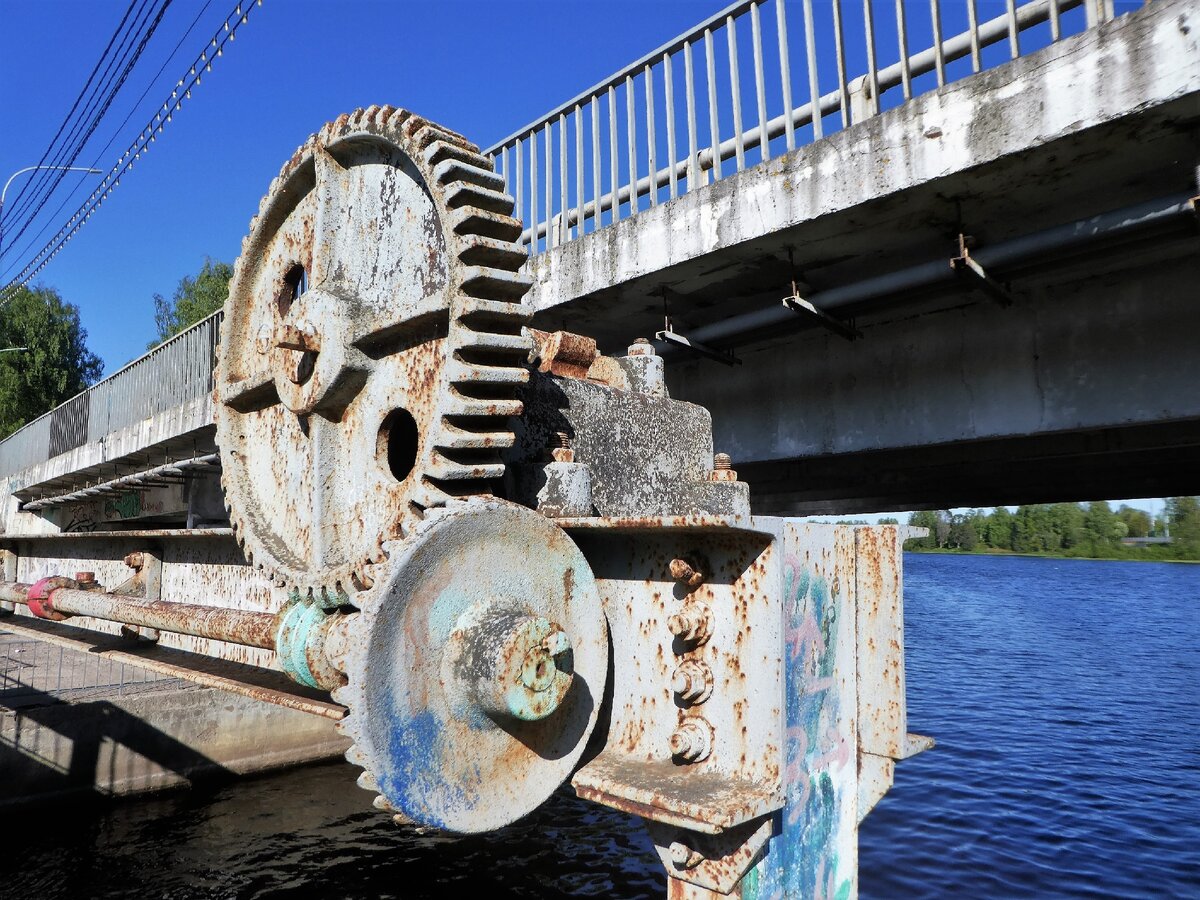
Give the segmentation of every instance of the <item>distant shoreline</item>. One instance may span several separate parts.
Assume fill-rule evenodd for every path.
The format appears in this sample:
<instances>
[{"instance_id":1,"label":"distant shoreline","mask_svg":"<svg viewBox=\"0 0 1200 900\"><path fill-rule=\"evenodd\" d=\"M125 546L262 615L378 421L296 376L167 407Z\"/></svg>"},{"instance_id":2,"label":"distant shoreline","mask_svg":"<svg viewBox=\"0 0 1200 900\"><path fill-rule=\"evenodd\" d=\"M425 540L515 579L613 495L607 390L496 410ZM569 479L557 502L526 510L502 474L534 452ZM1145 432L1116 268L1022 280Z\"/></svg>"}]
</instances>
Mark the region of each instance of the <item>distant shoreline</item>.
<instances>
[{"instance_id":1,"label":"distant shoreline","mask_svg":"<svg viewBox=\"0 0 1200 900\"><path fill-rule=\"evenodd\" d=\"M1192 559L1154 558L1131 556L1080 556L1046 551L1033 553L1011 551L991 548L987 550L974 550L968 551L956 549L939 548L935 549L905 549L903 552L926 555L979 556L987 556L1096 561L1113 561L1147 563L1166 563L1199 564L1200 560Z\"/></svg>"}]
</instances>

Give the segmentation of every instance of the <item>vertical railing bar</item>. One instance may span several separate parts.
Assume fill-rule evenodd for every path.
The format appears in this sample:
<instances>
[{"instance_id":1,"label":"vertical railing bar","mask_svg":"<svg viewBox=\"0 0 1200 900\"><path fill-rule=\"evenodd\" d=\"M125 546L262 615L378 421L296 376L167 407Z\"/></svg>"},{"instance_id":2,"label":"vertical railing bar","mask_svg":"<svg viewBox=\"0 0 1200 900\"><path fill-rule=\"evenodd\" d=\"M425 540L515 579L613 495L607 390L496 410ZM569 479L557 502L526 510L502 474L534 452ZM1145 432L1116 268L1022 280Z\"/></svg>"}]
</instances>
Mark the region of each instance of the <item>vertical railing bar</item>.
<instances>
[{"instance_id":1,"label":"vertical railing bar","mask_svg":"<svg viewBox=\"0 0 1200 900\"><path fill-rule=\"evenodd\" d=\"M685 64L685 84L689 159L687 170L687 190L692 192L698 185L699 177L698 141L696 116L692 43L687 41L683 48Z\"/></svg>"},{"instance_id":2,"label":"vertical railing bar","mask_svg":"<svg viewBox=\"0 0 1200 900\"><path fill-rule=\"evenodd\" d=\"M786 20L785 4L784 0L776 0L776 10L782 93L785 121L785 146L789 152L795 149L795 128L793 118L789 48Z\"/></svg>"},{"instance_id":3,"label":"vertical railing bar","mask_svg":"<svg viewBox=\"0 0 1200 900\"><path fill-rule=\"evenodd\" d=\"M1010 49L1011 58L1016 59L1020 54L1018 26L1015 5L1015 0L1006 0Z\"/></svg>"},{"instance_id":4,"label":"vertical railing bar","mask_svg":"<svg viewBox=\"0 0 1200 900\"><path fill-rule=\"evenodd\" d=\"M576 201L577 205L576 218L576 237L581 238L584 234L585 193L583 124L582 107L577 103L574 110L574 115L576 134Z\"/></svg>"},{"instance_id":5,"label":"vertical railing bar","mask_svg":"<svg viewBox=\"0 0 1200 900\"><path fill-rule=\"evenodd\" d=\"M634 91L634 85L632 76L627 75L625 79L626 99L627 143L630 216L635 215L639 210L637 200L637 174L638 170L636 156L636 121Z\"/></svg>"},{"instance_id":6,"label":"vertical railing bar","mask_svg":"<svg viewBox=\"0 0 1200 900\"><path fill-rule=\"evenodd\" d=\"M833 21L835 36L835 46L838 75L838 86L841 117L843 129L850 124L850 102L846 71L844 42L841 11L841 0L832 0Z\"/></svg>"},{"instance_id":7,"label":"vertical railing bar","mask_svg":"<svg viewBox=\"0 0 1200 900\"><path fill-rule=\"evenodd\" d=\"M711 156L710 165L713 172L714 180L720 178L722 174L720 151L719 124L717 106L715 65L715 55L711 27L705 30L705 39L708 97L711 144Z\"/></svg>"},{"instance_id":8,"label":"vertical railing bar","mask_svg":"<svg viewBox=\"0 0 1200 900\"><path fill-rule=\"evenodd\" d=\"M568 137L566 115L565 111L559 114L559 132L560 166L559 233L557 240L563 244L567 243L570 239L569 213L570 215Z\"/></svg>"},{"instance_id":9,"label":"vertical railing bar","mask_svg":"<svg viewBox=\"0 0 1200 900\"><path fill-rule=\"evenodd\" d=\"M504 187L506 193L511 193L510 180L511 182L508 160L508 148L507 145L501 149L499 162L503 179ZM493 164L495 164L495 159L493 156Z\"/></svg>"},{"instance_id":10,"label":"vertical railing bar","mask_svg":"<svg viewBox=\"0 0 1200 900\"><path fill-rule=\"evenodd\" d=\"M515 176L516 200L515 211L517 219L522 223L526 221L524 213L523 166L523 141L519 137L515 142Z\"/></svg>"},{"instance_id":11,"label":"vertical railing bar","mask_svg":"<svg viewBox=\"0 0 1200 900\"><path fill-rule=\"evenodd\" d=\"M977 73L981 71L981 54L976 5L976 0L966 0L969 22L969 28L971 48L972 68L973 72Z\"/></svg>"},{"instance_id":12,"label":"vertical railing bar","mask_svg":"<svg viewBox=\"0 0 1200 900\"><path fill-rule=\"evenodd\" d=\"M896 10L897 28L903 91L904 99L908 100L912 98L911 83L911 78L906 29L906 21L903 4L903 0L896 0L895 6Z\"/></svg>"},{"instance_id":13,"label":"vertical railing bar","mask_svg":"<svg viewBox=\"0 0 1200 900\"><path fill-rule=\"evenodd\" d=\"M937 76L937 81L939 88L945 86L945 65L940 17L940 5L939 0L930 0L930 6L935 58L935 65Z\"/></svg>"},{"instance_id":14,"label":"vertical railing bar","mask_svg":"<svg viewBox=\"0 0 1200 900\"><path fill-rule=\"evenodd\" d=\"M538 149L537 130L530 132L529 140L530 178L530 208L529 212L530 228L530 255L536 255L538 251L538 235L540 226L539 215Z\"/></svg>"},{"instance_id":15,"label":"vertical railing bar","mask_svg":"<svg viewBox=\"0 0 1200 900\"><path fill-rule=\"evenodd\" d=\"M1061 36L1059 0L1049 0L1050 25L1052 42L1057 42Z\"/></svg>"},{"instance_id":16,"label":"vertical railing bar","mask_svg":"<svg viewBox=\"0 0 1200 900\"><path fill-rule=\"evenodd\" d=\"M654 109L655 105L652 68L648 63L644 68L644 74L646 106L648 173L650 180L649 191L650 207L657 206L656 161L656 133Z\"/></svg>"},{"instance_id":17,"label":"vertical railing bar","mask_svg":"<svg viewBox=\"0 0 1200 900\"><path fill-rule=\"evenodd\" d=\"M812 6L812 0L804 0L803 6L806 34L806 49L812 118L813 139L817 140L823 137L822 117L820 105L820 92L819 88L816 58L816 38Z\"/></svg>"},{"instance_id":18,"label":"vertical railing bar","mask_svg":"<svg viewBox=\"0 0 1200 900\"><path fill-rule=\"evenodd\" d=\"M545 251L553 248L555 239L552 235L553 225L553 185L554 181L552 142L552 122L547 120L544 131L546 155L545 160L545 174L546 190L545 203L546 211L545 234Z\"/></svg>"},{"instance_id":19,"label":"vertical railing bar","mask_svg":"<svg viewBox=\"0 0 1200 900\"><path fill-rule=\"evenodd\" d=\"M770 157L769 140L767 134L767 119L760 14L759 10L760 4L756 3L750 7L751 17L753 54L755 70L755 83L759 130L759 146L762 160L767 161Z\"/></svg>"},{"instance_id":20,"label":"vertical railing bar","mask_svg":"<svg viewBox=\"0 0 1200 900\"><path fill-rule=\"evenodd\" d=\"M673 69L672 59L670 53L664 53L663 58L664 86L667 144L667 152L669 163L669 199L675 199L678 195L677 150L676 144L675 123L676 117L674 104Z\"/></svg>"},{"instance_id":21,"label":"vertical railing bar","mask_svg":"<svg viewBox=\"0 0 1200 900\"><path fill-rule=\"evenodd\" d=\"M619 167L618 144L618 130L616 110L616 93L615 86L610 85L608 90L609 128L610 133L611 215L611 222L616 223L620 219L619 200Z\"/></svg>"},{"instance_id":22,"label":"vertical railing bar","mask_svg":"<svg viewBox=\"0 0 1200 900\"><path fill-rule=\"evenodd\" d=\"M863 0L865 42L868 62L868 82L870 90L870 98L871 106L877 114L880 108L879 84L871 4L873 0Z\"/></svg>"},{"instance_id":23,"label":"vertical railing bar","mask_svg":"<svg viewBox=\"0 0 1200 900\"><path fill-rule=\"evenodd\" d=\"M602 194L599 105L600 101L599 95L595 95L589 102L591 113L592 139L593 208L593 231L599 231L603 224L601 212Z\"/></svg>"},{"instance_id":24,"label":"vertical railing bar","mask_svg":"<svg viewBox=\"0 0 1200 900\"><path fill-rule=\"evenodd\" d=\"M736 21L733 16L727 16L726 21L727 47L728 51L731 86L733 124L736 153L736 171L742 171L745 167L745 153L742 126L740 85L737 48Z\"/></svg>"}]
</instances>

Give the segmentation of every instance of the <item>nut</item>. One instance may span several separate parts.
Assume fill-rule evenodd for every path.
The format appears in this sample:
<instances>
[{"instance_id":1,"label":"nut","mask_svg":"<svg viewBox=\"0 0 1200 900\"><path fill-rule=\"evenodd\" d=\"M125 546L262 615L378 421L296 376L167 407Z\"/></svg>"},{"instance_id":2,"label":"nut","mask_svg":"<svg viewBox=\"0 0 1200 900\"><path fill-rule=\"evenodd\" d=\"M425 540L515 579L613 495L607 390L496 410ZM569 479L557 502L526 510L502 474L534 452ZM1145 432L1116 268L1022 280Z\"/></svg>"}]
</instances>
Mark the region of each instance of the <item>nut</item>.
<instances>
[{"instance_id":1,"label":"nut","mask_svg":"<svg viewBox=\"0 0 1200 900\"><path fill-rule=\"evenodd\" d=\"M94 571L80 571L75 573L74 580L81 586L93 585L96 581L96 577Z\"/></svg>"},{"instance_id":2,"label":"nut","mask_svg":"<svg viewBox=\"0 0 1200 900\"><path fill-rule=\"evenodd\" d=\"M636 339L634 343L628 347L626 356L653 356L657 355L655 349L648 339L642 337Z\"/></svg>"},{"instance_id":3,"label":"nut","mask_svg":"<svg viewBox=\"0 0 1200 900\"><path fill-rule=\"evenodd\" d=\"M565 631L559 630L555 630L543 640L543 647L550 656L557 656L570 650L571 646L570 640Z\"/></svg>"},{"instance_id":4,"label":"nut","mask_svg":"<svg viewBox=\"0 0 1200 900\"><path fill-rule=\"evenodd\" d=\"M704 582L703 568L696 560L680 557L672 560L669 565L672 578L689 588L695 588Z\"/></svg>"},{"instance_id":5,"label":"nut","mask_svg":"<svg viewBox=\"0 0 1200 900\"><path fill-rule=\"evenodd\" d=\"M730 482L737 481L737 473L732 468L732 463L731 458L728 454L722 453L714 454L714 461L713 468L709 475L709 480L715 482Z\"/></svg>"},{"instance_id":6,"label":"nut","mask_svg":"<svg viewBox=\"0 0 1200 900\"><path fill-rule=\"evenodd\" d=\"M703 855L680 841L674 841L668 848L668 857L674 866L681 869L690 869L696 867L703 859Z\"/></svg>"},{"instance_id":7,"label":"nut","mask_svg":"<svg viewBox=\"0 0 1200 900\"><path fill-rule=\"evenodd\" d=\"M668 618L667 625L672 634L684 642L700 644L708 640L712 632L713 619L711 610L707 605L698 603L689 603L680 612L673 614Z\"/></svg>"},{"instance_id":8,"label":"nut","mask_svg":"<svg viewBox=\"0 0 1200 900\"><path fill-rule=\"evenodd\" d=\"M135 569L141 569L144 565L144 554L140 551L136 551L128 554L124 557L124 563L127 567Z\"/></svg>"},{"instance_id":9,"label":"nut","mask_svg":"<svg viewBox=\"0 0 1200 900\"><path fill-rule=\"evenodd\" d=\"M682 662L674 671L671 682L672 689L684 703L691 705L702 703L710 697L714 686L714 678L711 668L704 662L695 659Z\"/></svg>"},{"instance_id":10,"label":"nut","mask_svg":"<svg viewBox=\"0 0 1200 900\"><path fill-rule=\"evenodd\" d=\"M713 733L712 725L703 718L698 716L691 716L683 721L670 737L669 745L671 753L687 762L701 762L708 758L712 751Z\"/></svg>"}]
</instances>

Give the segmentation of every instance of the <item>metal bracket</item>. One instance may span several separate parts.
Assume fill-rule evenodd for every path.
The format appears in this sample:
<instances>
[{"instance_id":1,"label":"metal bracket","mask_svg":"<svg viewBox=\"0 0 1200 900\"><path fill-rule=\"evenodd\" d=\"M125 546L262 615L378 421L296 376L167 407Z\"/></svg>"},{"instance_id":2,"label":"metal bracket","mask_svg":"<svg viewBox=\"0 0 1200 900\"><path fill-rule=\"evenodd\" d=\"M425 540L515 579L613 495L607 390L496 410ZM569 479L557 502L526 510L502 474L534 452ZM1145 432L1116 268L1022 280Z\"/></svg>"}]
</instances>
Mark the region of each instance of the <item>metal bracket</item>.
<instances>
[{"instance_id":1,"label":"metal bracket","mask_svg":"<svg viewBox=\"0 0 1200 900\"><path fill-rule=\"evenodd\" d=\"M690 339L668 327L656 333L656 340L668 343L689 350L695 354L724 364L729 366L740 365L742 361L731 352L720 350Z\"/></svg>"},{"instance_id":2,"label":"metal bracket","mask_svg":"<svg viewBox=\"0 0 1200 900\"><path fill-rule=\"evenodd\" d=\"M1014 298L1006 285L991 277L981 265L970 256L969 244L971 240L967 235L960 233L958 239L959 255L950 260L951 268L961 277L968 279L973 286L981 289L1003 307L1011 306Z\"/></svg>"},{"instance_id":3,"label":"metal bracket","mask_svg":"<svg viewBox=\"0 0 1200 900\"><path fill-rule=\"evenodd\" d=\"M851 324L838 319L819 309L809 301L799 296L796 290L796 282L792 281L793 294L781 300L783 306L796 313L813 317L819 325L847 340L853 341L864 336L861 332Z\"/></svg>"}]
</instances>

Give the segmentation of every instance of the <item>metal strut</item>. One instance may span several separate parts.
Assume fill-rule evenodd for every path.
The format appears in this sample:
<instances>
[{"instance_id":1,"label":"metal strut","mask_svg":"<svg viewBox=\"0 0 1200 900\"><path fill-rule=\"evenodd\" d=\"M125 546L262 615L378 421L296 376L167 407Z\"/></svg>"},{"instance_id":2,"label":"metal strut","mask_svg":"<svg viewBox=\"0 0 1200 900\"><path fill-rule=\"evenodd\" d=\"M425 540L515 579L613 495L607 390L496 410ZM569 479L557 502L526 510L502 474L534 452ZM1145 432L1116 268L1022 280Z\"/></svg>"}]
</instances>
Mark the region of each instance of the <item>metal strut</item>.
<instances>
[{"instance_id":1,"label":"metal strut","mask_svg":"<svg viewBox=\"0 0 1200 900\"><path fill-rule=\"evenodd\" d=\"M743 362L730 351L721 350L691 339L685 335L674 330L669 311L666 288L662 286L661 291L664 307L664 328L656 333L655 339L690 351L695 354L721 363L728 366L739 365Z\"/></svg>"},{"instance_id":2,"label":"metal strut","mask_svg":"<svg viewBox=\"0 0 1200 900\"><path fill-rule=\"evenodd\" d=\"M782 306L798 314L811 316L821 326L847 340L852 341L862 337L862 333L853 324L834 317L819 309L810 301L800 296L798 291L792 250L789 246L788 254L789 264L792 270L791 289L791 295L782 299Z\"/></svg>"},{"instance_id":3,"label":"metal strut","mask_svg":"<svg viewBox=\"0 0 1200 900\"><path fill-rule=\"evenodd\" d=\"M961 232L958 237L959 255L950 260L951 267L959 276L967 279L973 288L980 288L1004 308L1013 303L1013 296L1006 285L991 277L977 261L970 256L970 245L974 240Z\"/></svg>"}]
</instances>

